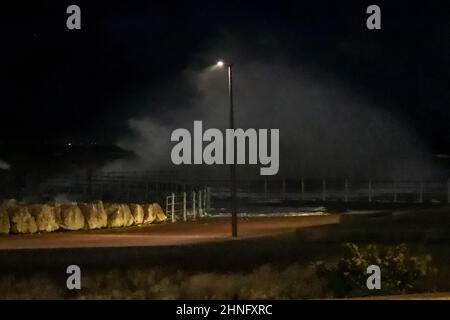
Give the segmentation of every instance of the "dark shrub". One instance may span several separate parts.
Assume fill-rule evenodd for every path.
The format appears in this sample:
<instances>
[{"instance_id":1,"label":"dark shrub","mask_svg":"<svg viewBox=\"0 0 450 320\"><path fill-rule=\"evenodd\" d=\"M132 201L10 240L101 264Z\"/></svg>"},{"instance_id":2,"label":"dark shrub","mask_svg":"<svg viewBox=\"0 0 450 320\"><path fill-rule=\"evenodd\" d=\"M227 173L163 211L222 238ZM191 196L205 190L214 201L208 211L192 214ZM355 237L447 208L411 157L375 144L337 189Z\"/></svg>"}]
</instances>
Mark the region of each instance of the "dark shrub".
<instances>
[{"instance_id":1,"label":"dark shrub","mask_svg":"<svg viewBox=\"0 0 450 320\"><path fill-rule=\"evenodd\" d=\"M365 248L361 248L352 243L346 243L344 256L335 264L326 264L320 261L316 265L316 269L318 277L323 280L326 288L334 293L335 297L362 296L377 295L400 294L423 290L423 283L428 283L425 290L432 290L430 283L435 283L432 278L436 276L437 270L431 266L431 256L427 255L418 256L414 256L409 253L407 246L403 244L396 246L383 246L369 245ZM371 275L366 272L369 265L376 265L380 267L381 273L381 290L369 290L366 285L367 278Z\"/></svg>"}]
</instances>

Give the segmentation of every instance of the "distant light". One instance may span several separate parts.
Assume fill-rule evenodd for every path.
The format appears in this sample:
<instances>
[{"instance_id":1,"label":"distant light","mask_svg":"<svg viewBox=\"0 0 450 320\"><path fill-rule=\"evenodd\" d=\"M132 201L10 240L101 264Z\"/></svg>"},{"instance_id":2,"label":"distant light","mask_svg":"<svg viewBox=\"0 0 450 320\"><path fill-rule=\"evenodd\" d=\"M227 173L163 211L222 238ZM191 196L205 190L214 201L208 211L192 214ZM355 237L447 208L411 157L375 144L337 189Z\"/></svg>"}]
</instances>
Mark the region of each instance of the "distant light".
<instances>
[{"instance_id":1,"label":"distant light","mask_svg":"<svg viewBox=\"0 0 450 320\"><path fill-rule=\"evenodd\" d=\"M450 159L450 155L446 154L435 154L434 157L439 158L446 159Z\"/></svg>"},{"instance_id":2,"label":"distant light","mask_svg":"<svg viewBox=\"0 0 450 320\"><path fill-rule=\"evenodd\" d=\"M222 67L224 66L224 62L222 61L218 61L217 64L217 66Z\"/></svg>"},{"instance_id":3,"label":"distant light","mask_svg":"<svg viewBox=\"0 0 450 320\"><path fill-rule=\"evenodd\" d=\"M0 169L3 170L8 170L10 169L10 165L5 161L0 159Z\"/></svg>"},{"instance_id":4,"label":"distant light","mask_svg":"<svg viewBox=\"0 0 450 320\"><path fill-rule=\"evenodd\" d=\"M71 146L73 144L70 142L66 145Z\"/></svg>"}]
</instances>

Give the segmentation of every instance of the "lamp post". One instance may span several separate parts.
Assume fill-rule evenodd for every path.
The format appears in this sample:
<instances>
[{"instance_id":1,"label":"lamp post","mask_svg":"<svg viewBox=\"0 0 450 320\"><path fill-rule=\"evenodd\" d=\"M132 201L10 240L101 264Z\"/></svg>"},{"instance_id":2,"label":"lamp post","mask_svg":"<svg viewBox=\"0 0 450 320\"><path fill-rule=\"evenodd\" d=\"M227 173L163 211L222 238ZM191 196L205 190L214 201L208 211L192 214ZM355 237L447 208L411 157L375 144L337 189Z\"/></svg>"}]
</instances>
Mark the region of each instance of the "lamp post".
<instances>
[{"instance_id":1,"label":"lamp post","mask_svg":"<svg viewBox=\"0 0 450 320\"><path fill-rule=\"evenodd\" d=\"M233 143L233 162L230 166L230 184L231 202L232 206L231 211L232 237L235 238L237 237L237 208L236 185L236 150ZM234 116L233 93L233 64L227 64L228 76L228 89L230 112L230 129L235 129L234 124ZM222 67L226 64L222 61L218 61L216 66Z\"/></svg>"}]
</instances>

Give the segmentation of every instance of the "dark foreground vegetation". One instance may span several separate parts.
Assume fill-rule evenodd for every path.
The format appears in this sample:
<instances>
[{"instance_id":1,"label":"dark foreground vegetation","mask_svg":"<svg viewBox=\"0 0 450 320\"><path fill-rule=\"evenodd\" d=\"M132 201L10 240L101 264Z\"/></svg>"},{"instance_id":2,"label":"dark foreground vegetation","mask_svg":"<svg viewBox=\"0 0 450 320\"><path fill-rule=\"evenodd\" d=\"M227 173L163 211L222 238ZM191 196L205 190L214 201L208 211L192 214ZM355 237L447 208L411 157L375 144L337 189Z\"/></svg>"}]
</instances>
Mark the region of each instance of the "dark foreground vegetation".
<instances>
[{"instance_id":1,"label":"dark foreground vegetation","mask_svg":"<svg viewBox=\"0 0 450 320\"><path fill-rule=\"evenodd\" d=\"M267 237L181 246L122 248L103 248L62 250L25 250L1 252L0 298L113 299L196 299L286 299L352 297L412 293L443 292L450 290L450 210L446 208L434 208L391 216L355 217L342 219L340 224L300 229L296 232ZM365 287L367 276L364 271L369 264L379 264L382 271L382 291L370 291ZM67 290L65 268L71 264L78 264L82 271L82 289L76 292Z\"/></svg>"}]
</instances>

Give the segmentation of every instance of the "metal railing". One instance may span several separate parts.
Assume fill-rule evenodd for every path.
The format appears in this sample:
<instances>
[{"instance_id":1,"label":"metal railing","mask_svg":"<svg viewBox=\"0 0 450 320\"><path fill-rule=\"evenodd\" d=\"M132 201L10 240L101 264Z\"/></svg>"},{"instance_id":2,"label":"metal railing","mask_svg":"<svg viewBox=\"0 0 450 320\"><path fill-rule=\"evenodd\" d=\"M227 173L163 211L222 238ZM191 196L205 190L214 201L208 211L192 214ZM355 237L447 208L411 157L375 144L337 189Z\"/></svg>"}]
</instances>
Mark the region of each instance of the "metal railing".
<instances>
[{"instance_id":1,"label":"metal railing","mask_svg":"<svg viewBox=\"0 0 450 320\"><path fill-rule=\"evenodd\" d=\"M209 215L210 209L210 188L207 187L202 189L192 190L188 195L188 192L176 193L172 193L166 197L166 214L169 215L172 222L175 222L181 219L184 221L188 221L188 219L195 220L199 218L205 217Z\"/></svg>"},{"instance_id":2,"label":"metal railing","mask_svg":"<svg viewBox=\"0 0 450 320\"><path fill-rule=\"evenodd\" d=\"M381 180L373 179L363 180L341 179L276 179L254 180L239 180L237 194L239 199L253 202L266 201L314 201L327 202L331 201L342 202L381 202L424 203L450 203L450 180L433 181L391 180ZM229 199L229 186L225 183L215 183L211 181L207 184L211 187L213 199Z\"/></svg>"}]
</instances>

